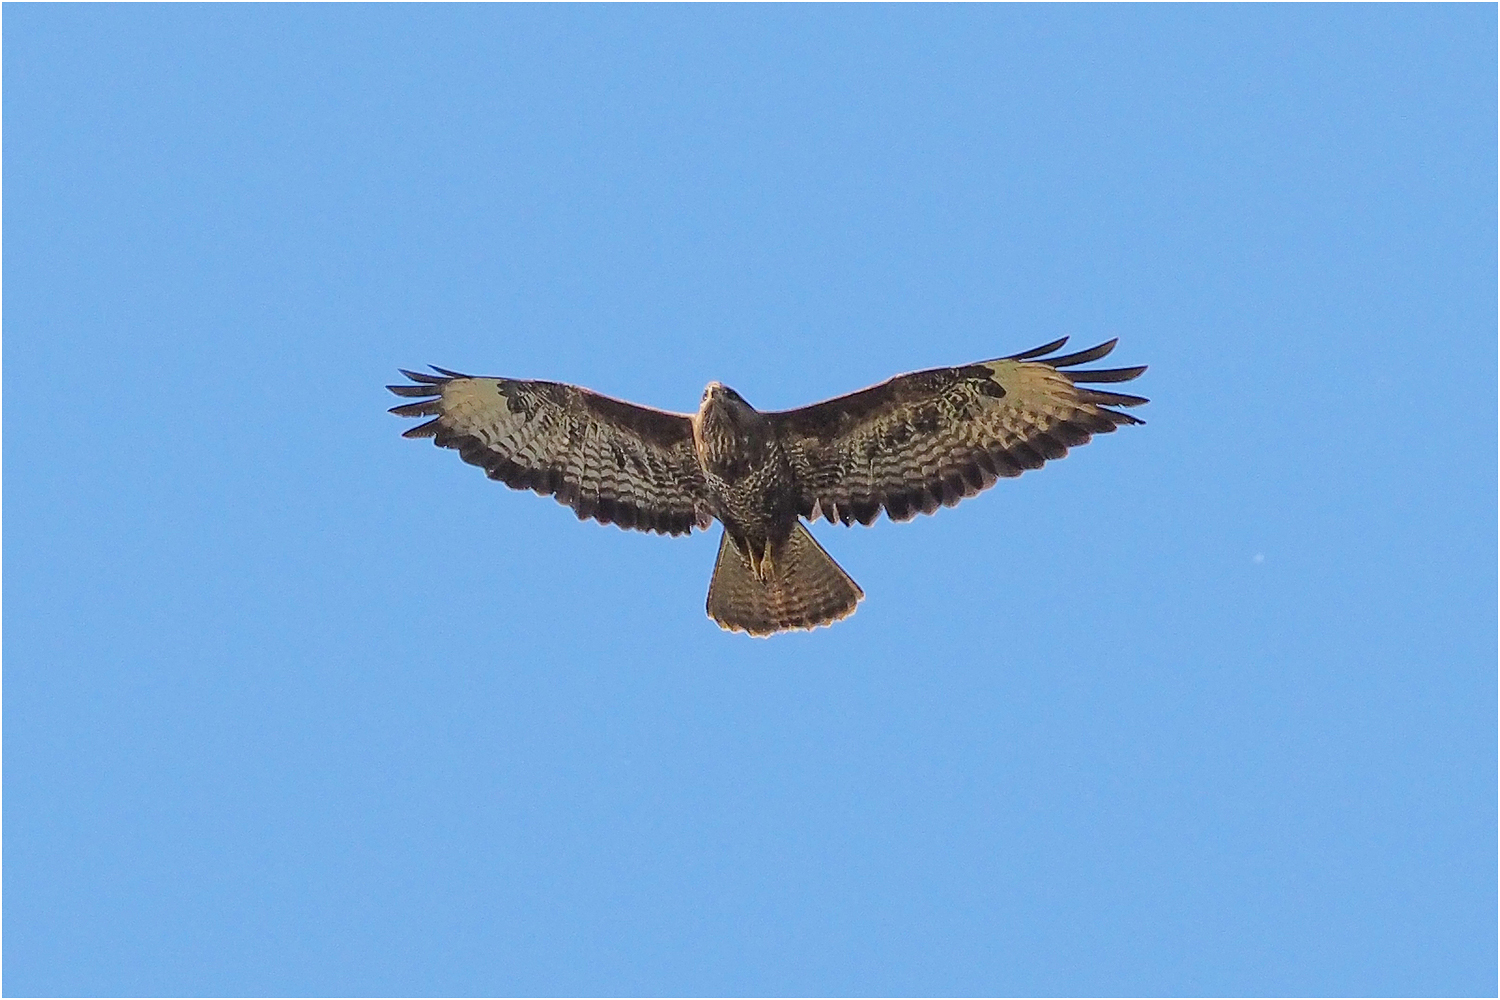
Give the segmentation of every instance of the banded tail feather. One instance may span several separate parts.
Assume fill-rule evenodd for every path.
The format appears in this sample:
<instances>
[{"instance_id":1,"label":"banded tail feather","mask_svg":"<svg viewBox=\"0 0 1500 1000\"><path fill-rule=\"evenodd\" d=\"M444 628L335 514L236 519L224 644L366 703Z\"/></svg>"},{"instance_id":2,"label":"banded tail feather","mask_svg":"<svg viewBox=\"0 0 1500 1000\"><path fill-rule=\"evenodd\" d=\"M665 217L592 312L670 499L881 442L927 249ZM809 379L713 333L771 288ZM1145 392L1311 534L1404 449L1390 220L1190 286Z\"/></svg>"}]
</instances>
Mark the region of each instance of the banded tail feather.
<instances>
[{"instance_id":1,"label":"banded tail feather","mask_svg":"<svg viewBox=\"0 0 1500 1000\"><path fill-rule=\"evenodd\" d=\"M707 599L707 613L724 629L762 637L790 629L810 629L831 624L853 613L865 593L827 553L801 523L796 523L786 541L772 554L767 580L761 581L744 552L730 539L727 531L723 533Z\"/></svg>"}]
</instances>

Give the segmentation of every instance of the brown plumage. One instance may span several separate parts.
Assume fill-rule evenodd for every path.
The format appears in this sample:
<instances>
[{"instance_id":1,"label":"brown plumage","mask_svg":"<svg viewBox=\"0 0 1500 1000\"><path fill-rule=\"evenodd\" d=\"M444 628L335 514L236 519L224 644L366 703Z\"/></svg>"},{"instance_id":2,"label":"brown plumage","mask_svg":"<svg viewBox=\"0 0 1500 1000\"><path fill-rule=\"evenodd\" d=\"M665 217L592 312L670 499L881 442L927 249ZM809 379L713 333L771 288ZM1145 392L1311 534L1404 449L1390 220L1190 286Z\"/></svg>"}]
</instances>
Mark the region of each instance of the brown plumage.
<instances>
[{"instance_id":1,"label":"brown plumage","mask_svg":"<svg viewBox=\"0 0 1500 1000\"><path fill-rule=\"evenodd\" d=\"M391 409L400 416L433 418L404 432L406 437L430 437L511 487L554 496L582 518L677 536L719 521L725 526L706 609L722 627L758 635L829 624L853 612L863 593L798 520L871 524L883 509L896 522L934 511L1065 454L1094 435L1143 421L1116 409L1148 402L1142 397L1087 388L1087 384L1122 382L1137 378L1145 369L1067 370L1108 356L1117 341L1065 356L1045 357L1063 346L1065 339L996 361L905 374L864 390L795 410L758 412L731 389L711 382L695 415L677 414L630 404L562 383L474 377L436 368L437 375L403 371L413 383L387 387L396 395L420 399Z\"/></svg>"}]
</instances>

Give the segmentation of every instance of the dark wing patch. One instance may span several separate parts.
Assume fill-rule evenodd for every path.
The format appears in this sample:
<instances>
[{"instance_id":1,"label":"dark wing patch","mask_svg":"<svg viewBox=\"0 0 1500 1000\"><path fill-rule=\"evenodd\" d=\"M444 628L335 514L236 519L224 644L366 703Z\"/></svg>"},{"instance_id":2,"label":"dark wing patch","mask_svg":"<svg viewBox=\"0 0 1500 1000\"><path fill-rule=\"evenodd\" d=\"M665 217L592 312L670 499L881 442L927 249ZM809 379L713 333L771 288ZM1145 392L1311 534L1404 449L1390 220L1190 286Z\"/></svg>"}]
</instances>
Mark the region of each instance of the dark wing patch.
<instances>
[{"instance_id":1,"label":"dark wing patch","mask_svg":"<svg viewBox=\"0 0 1500 1000\"><path fill-rule=\"evenodd\" d=\"M413 384L388 386L395 395L421 400L391 408L397 416L433 418L404 432L405 438L431 437L438 446L456 449L464 461L484 468L489 477L517 489L531 489L571 507L580 518L673 535L690 532L694 526L706 526L705 485L694 451L690 418L609 398L576 386L552 382L473 377L437 368L438 375L401 370Z\"/></svg>"},{"instance_id":2,"label":"dark wing patch","mask_svg":"<svg viewBox=\"0 0 1500 1000\"><path fill-rule=\"evenodd\" d=\"M790 455L801 493L802 515L846 524L874 522L883 508L897 522L953 504L996 483L1060 457L1097 434L1144 421L1111 407L1130 407L1148 402L1143 397L1086 388L1082 384L1124 382L1138 377L1146 367L1074 371L1064 370L1101 359L1114 350L1115 340L1073 354L1046 358L1065 344L1065 337L1045 346L994 361L906 374L862 391L799 409L768 414Z\"/></svg>"}]
</instances>

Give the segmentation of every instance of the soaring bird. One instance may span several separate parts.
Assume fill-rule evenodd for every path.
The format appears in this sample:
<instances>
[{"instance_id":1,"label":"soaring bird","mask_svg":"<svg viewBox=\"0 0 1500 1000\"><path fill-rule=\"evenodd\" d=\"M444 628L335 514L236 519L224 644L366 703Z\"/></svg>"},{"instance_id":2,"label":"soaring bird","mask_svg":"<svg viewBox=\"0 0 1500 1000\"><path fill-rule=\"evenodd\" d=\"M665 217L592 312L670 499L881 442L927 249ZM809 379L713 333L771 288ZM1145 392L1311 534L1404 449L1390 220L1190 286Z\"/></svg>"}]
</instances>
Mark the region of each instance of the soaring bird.
<instances>
[{"instance_id":1,"label":"soaring bird","mask_svg":"<svg viewBox=\"0 0 1500 1000\"><path fill-rule=\"evenodd\" d=\"M894 522L933 512L1056 458L1095 435L1143 420L1116 409L1147 403L1143 398L1088 386L1136 379L1146 368L1078 369L1111 353L1117 340L1059 357L1066 338L994 361L908 373L848 395L787 411L758 411L732 389L715 381L706 387L696 414L680 414L629 403L565 383L471 376L435 367L432 374L401 370L411 383L389 386L391 393L419 400L391 408L402 417L431 417L402 436L431 439L510 487L553 496L582 518L672 536L722 523L723 530L707 599L707 614L723 628L758 636L831 624L853 613L864 592L811 536L801 520L870 525L883 509Z\"/></svg>"}]
</instances>

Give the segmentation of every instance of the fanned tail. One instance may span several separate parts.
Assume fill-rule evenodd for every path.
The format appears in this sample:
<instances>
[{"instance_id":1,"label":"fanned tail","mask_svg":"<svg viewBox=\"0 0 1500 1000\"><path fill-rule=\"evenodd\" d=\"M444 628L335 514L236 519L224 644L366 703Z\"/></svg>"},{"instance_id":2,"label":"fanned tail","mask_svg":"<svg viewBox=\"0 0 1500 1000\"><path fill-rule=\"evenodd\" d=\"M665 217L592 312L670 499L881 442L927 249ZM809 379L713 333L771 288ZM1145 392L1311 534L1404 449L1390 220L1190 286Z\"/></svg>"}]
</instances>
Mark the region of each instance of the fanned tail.
<instances>
[{"instance_id":1,"label":"fanned tail","mask_svg":"<svg viewBox=\"0 0 1500 1000\"><path fill-rule=\"evenodd\" d=\"M747 560L725 531L721 541L707 600L707 612L722 628L761 637L792 629L810 629L830 624L851 614L865 594L798 521L787 540L772 554L770 579L764 582L757 578Z\"/></svg>"}]
</instances>

